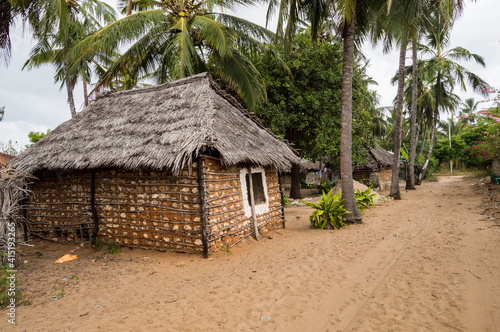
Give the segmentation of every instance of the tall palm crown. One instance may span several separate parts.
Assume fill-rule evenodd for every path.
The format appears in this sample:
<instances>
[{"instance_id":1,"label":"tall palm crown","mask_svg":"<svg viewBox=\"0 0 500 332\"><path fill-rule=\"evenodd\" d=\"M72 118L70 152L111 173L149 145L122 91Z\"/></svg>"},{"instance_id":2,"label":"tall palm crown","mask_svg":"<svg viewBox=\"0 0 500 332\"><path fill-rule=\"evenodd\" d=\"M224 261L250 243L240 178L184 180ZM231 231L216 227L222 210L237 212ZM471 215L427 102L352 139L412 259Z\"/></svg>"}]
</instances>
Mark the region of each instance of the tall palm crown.
<instances>
[{"instance_id":1,"label":"tall palm crown","mask_svg":"<svg viewBox=\"0 0 500 332\"><path fill-rule=\"evenodd\" d=\"M56 70L55 81L64 83L60 87L66 85L71 114L76 115L73 97L73 89L79 76L84 81L84 90L91 75L89 64L99 56L95 53L80 59L73 72L68 74L69 64L73 62L68 56L70 49L79 41L88 35L102 28L102 24L107 24L116 20L115 10L105 3L98 0L66 1L48 0L40 4L39 21L34 36L37 41L30 54L30 58L26 62L23 68L32 69L45 64L52 64ZM85 100L88 105L87 94L85 90Z\"/></svg>"},{"instance_id":2,"label":"tall palm crown","mask_svg":"<svg viewBox=\"0 0 500 332\"><path fill-rule=\"evenodd\" d=\"M463 90L467 90L467 85L471 86L475 92L481 93L483 89L488 86L484 80L458 63L457 61L468 61L472 60L484 67L485 63L482 57L469 51L461 46L446 50L449 43L449 34L450 30L446 29L446 23L441 15L433 15L426 37L427 44L421 44L420 49L423 53L432 56L423 64L427 69L436 73L438 77L444 74L450 75L454 81L458 83Z\"/></svg>"},{"instance_id":3,"label":"tall palm crown","mask_svg":"<svg viewBox=\"0 0 500 332\"><path fill-rule=\"evenodd\" d=\"M475 98L467 98L463 103L461 108L460 111L459 116L462 117L460 121L466 124L473 124L476 122L478 115L475 113L478 109L478 104L480 104L473 99Z\"/></svg>"},{"instance_id":4,"label":"tall palm crown","mask_svg":"<svg viewBox=\"0 0 500 332\"><path fill-rule=\"evenodd\" d=\"M216 7L230 9L237 4L245 4L241 1L211 0L164 0L160 1L144 1L134 3L139 11L110 24L82 41L73 48L72 54L81 57L93 52L109 52L125 45L131 45L108 71L99 86L109 85L115 77L126 69L131 75L150 74L158 84L209 70L218 75L240 95L250 109L255 108L265 97L265 88L259 73L245 55L245 53L263 47L260 41L270 41L275 36L270 31L240 18L227 14L214 11Z\"/></svg>"}]
</instances>

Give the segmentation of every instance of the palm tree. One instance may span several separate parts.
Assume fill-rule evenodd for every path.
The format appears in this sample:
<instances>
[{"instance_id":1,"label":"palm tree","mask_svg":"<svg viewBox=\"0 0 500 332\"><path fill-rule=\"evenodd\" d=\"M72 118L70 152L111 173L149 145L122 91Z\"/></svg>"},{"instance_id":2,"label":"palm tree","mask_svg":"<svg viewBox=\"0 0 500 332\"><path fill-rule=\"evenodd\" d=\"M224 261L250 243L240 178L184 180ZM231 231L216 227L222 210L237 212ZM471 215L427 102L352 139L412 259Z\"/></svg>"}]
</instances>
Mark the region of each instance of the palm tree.
<instances>
[{"instance_id":1,"label":"palm tree","mask_svg":"<svg viewBox=\"0 0 500 332\"><path fill-rule=\"evenodd\" d=\"M475 102L474 98L468 98L463 102L462 107L460 110L459 117L461 117L461 122L465 123L466 125L475 123L478 117L476 113L478 106L479 102Z\"/></svg>"},{"instance_id":2,"label":"palm tree","mask_svg":"<svg viewBox=\"0 0 500 332\"><path fill-rule=\"evenodd\" d=\"M466 90L466 84L470 85L474 91L481 93L483 89L488 87L487 83L477 75L468 70L454 60L473 60L484 67L485 63L482 57L467 50L461 47L456 47L452 49L446 50L445 49L449 42L449 30L444 16L439 11L430 17L431 23L427 32L427 45L421 45L420 47L424 54L428 54L432 57L424 62L425 71L435 76L435 107L430 142L430 147L420 175L420 181L424 178L434 145L436 129L438 122L440 108L443 108L443 93L447 91L452 92L455 80L463 90ZM446 88L446 85L451 86L451 90Z\"/></svg>"},{"instance_id":3,"label":"palm tree","mask_svg":"<svg viewBox=\"0 0 500 332\"><path fill-rule=\"evenodd\" d=\"M231 9L237 1L214 2L207 0L177 0L161 2L150 1L139 11L110 24L78 43L70 52L70 56L79 59L95 52L109 52L125 44L132 44L107 72L94 90L107 86L122 72L127 71L133 76L151 74L157 84L210 70L221 77L223 81L237 92L251 111L265 99L265 88L261 77L256 69L246 56L245 52L263 48L261 41L272 40L275 36L270 31L245 20L226 14L213 11L216 5ZM69 72L75 72L73 66Z\"/></svg>"},{"instance_id":4,"label":"palm tree","mask_svg":"<svg viewBox=\"0 0 500 332\"><path fill-rule=\"evenodd\" d=\"M76 110L73 95L73 91L79 76L83 82L85 106L88 105L87 83L91 75L89 66L96 54L91 57L82 58L78 65L77 70L70 74L69 69L71 59L68 58L69 51L75 44L86 36L102 27L99 22L110 23L116 19L114 10L106 4L96 0L85 0L80 3L74 2L66 2L67 6L67 11L61 10L56 18L53 13L48 10L46 14L42 16L42 22L55 22L53 21L65 22L63 26L44 31L43 34L39 35L38 42L32 50L29 58L23 67L29 70L39 67L46 64L52 64L56 70L55 80L66 86L67 98L72 118L76 115Z\"/></svg>"}]
</instances>

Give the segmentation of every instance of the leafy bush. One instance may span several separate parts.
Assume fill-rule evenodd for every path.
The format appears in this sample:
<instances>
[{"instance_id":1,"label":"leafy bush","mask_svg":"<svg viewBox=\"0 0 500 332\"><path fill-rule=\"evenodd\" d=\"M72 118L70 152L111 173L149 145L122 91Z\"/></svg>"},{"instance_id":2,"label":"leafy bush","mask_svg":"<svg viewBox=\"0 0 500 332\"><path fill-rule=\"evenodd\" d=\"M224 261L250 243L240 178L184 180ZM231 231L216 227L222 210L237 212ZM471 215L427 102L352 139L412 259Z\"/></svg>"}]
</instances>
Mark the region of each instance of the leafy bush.
<instances>
[{"instance_id":1,"label":"leafy bush","mask_svg":"<svg viewBox=\"0 0 500 332\"><path fill-rule=\"evenodd\" d=\"M316 204L305 201L300 201L317 210L310 215L311 228L323 229L327 228L328 229L340 228L345 225L344 221L345 219L344 215L349 212L343 208L343 200L341 197L341 192L333 196L331 188L327 195L322 191L321 200Z\"/></svg>"},{"instance_id":2,"label":"leafy bush","mask_svg":"<svg viewBox=\"0 0 500 332\"><path fill-rule=\"evenodd\" d=\"M370 188L365 189L367 190L362 191L358 189L355 190L355 196L357 205L361 213L365 211L367 207L375 205L374 204L374 198L376 194L372 193L372 189Z\"/></svg>"},{"instance_id":3,"label":"leafy bush","mask_svg":"<svg viewBox=\"0 0 500 332\"><path fill-rule=\"evenodd\" d=\"M108 247L107 250L109 252L114 255L120 253L121 251L121 246L115 242L113 241L114 242L110 242Z\"/></svg>"},{"instance_id":4,"label":"leafy bush","mask_svg":"<svg viewBox=\"0 0 500 332\"><path fill-rule=\"evenodd\" d=\"M439 160L435 158L431 157L428 165L425 179L426 179L433 175L431 174L437 171L439 167ZM423 165L425 161L426 157L421 155L417 155L415 159L415 174L421 175L420 174L422 171Z\"/></svg>"},{"instance_id":5,"label":"leafy bush","mask_svg":"<svg viewBox=\"0 0 500 332\"><path fill-rule=\"evenodd\" d=\"M306 179L301 179L301 189L309 189L312 187L304 180Z\"/></svg>"},{"instance_id":6,"label":"leafy bush","mask_svg":"<svg viewBox=\"0 0 500 332\"><path fill-rule=\"evenodd\" d=\"M319 193L323 194L324 193L328 193L338 182L338 180L333 181L325 180L321 180L320 182L319 189Z\"/></svg>"},{"instance_id":7,"label":"leafy bush","mask_svg":"<svg viewBox=\"0 0 500 332\"><path fill-rule=\"evenodd\" d=\"M288 206L290 203L290 201L286 195L283 195L283 199L284 207Z\"/></svg>"}]
</instances>

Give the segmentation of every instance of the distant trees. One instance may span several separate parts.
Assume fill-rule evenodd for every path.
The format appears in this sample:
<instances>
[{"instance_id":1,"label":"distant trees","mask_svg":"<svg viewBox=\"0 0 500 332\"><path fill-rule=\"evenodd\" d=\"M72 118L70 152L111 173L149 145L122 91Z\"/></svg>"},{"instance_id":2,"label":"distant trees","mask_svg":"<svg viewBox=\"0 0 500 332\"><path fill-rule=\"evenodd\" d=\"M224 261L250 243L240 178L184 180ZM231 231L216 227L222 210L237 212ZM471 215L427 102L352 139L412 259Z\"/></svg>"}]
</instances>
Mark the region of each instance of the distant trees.
<instances>
[{"instance_id":1,"label":"distant trees","mask_svg":"<svg viewBox=\"0 0 500 332\"><path fill-rule=\"evenodd\" d=\"M252 60L263 77L267 88L267 101L256 113L276 133L293 143L300 152L302 157L325 162L336 168L340 166L341 119L340 118L342 101L341 84L343 46L338 40L332 40L326 43L314 43L310 38L310 30L304 30L293 38L293 49L285 63L288 69L284 68L279 57L270 52L261 55ZM357 163L362 163L366 158L367 150L373 142L371 117L367 105L366 99L375 98L375 94L368 89L369 80L364 69L357 57L353 70L353 113L355 120L353 124L353 160ZM296 198L300 193L300 188L292 188L291 197ZM281 55L286 51L281 47L277 47L273 50ZM296 178L301 174L291 174Z\"/></svg>"}]
</instances>

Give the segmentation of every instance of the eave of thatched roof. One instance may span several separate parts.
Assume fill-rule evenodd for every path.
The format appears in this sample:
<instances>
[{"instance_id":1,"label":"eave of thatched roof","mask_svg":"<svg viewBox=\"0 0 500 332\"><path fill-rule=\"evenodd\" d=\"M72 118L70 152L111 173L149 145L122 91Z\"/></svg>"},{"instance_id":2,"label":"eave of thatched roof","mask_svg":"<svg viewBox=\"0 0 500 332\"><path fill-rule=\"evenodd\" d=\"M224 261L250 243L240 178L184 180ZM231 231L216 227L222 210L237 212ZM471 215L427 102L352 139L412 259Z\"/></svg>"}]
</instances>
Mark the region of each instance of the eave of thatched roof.
<instances>
[{"instance_id":1,"label":"eave of thatched roof","mask_svg":"<svg viewBox=\"0 0 500 332\"><path fill-rule=\"evenodd\" d=\"M299 162L298 158L285 142L273 135L253 116L247 112L232 98L219 89L206 72L173 82L148 88L105 94L84 110L52 131L45 137L13 160L10 165L31 173L40 169L56 170L65 169L93 169L105 167L114 167L126 169L148 168L157 169L169 169L177 173L195 157L207 149L214 149L219 152L223 164L228 165L247 163L263 166L275 166L279 171L290 167L292 162Z\"/></svg>"},{"instance_id":2,"label":"eave of thatched roof","mask_svg":"<svg viewBox=\"0 0 500 332\"><path fill-rule=\"evenodd\" d=\"M367 161L367 166L372 169L381 169L393 166L393 155L389 152L381 147L377 144L374 148L369 149Z\"/></svg>"}]
</instances>

